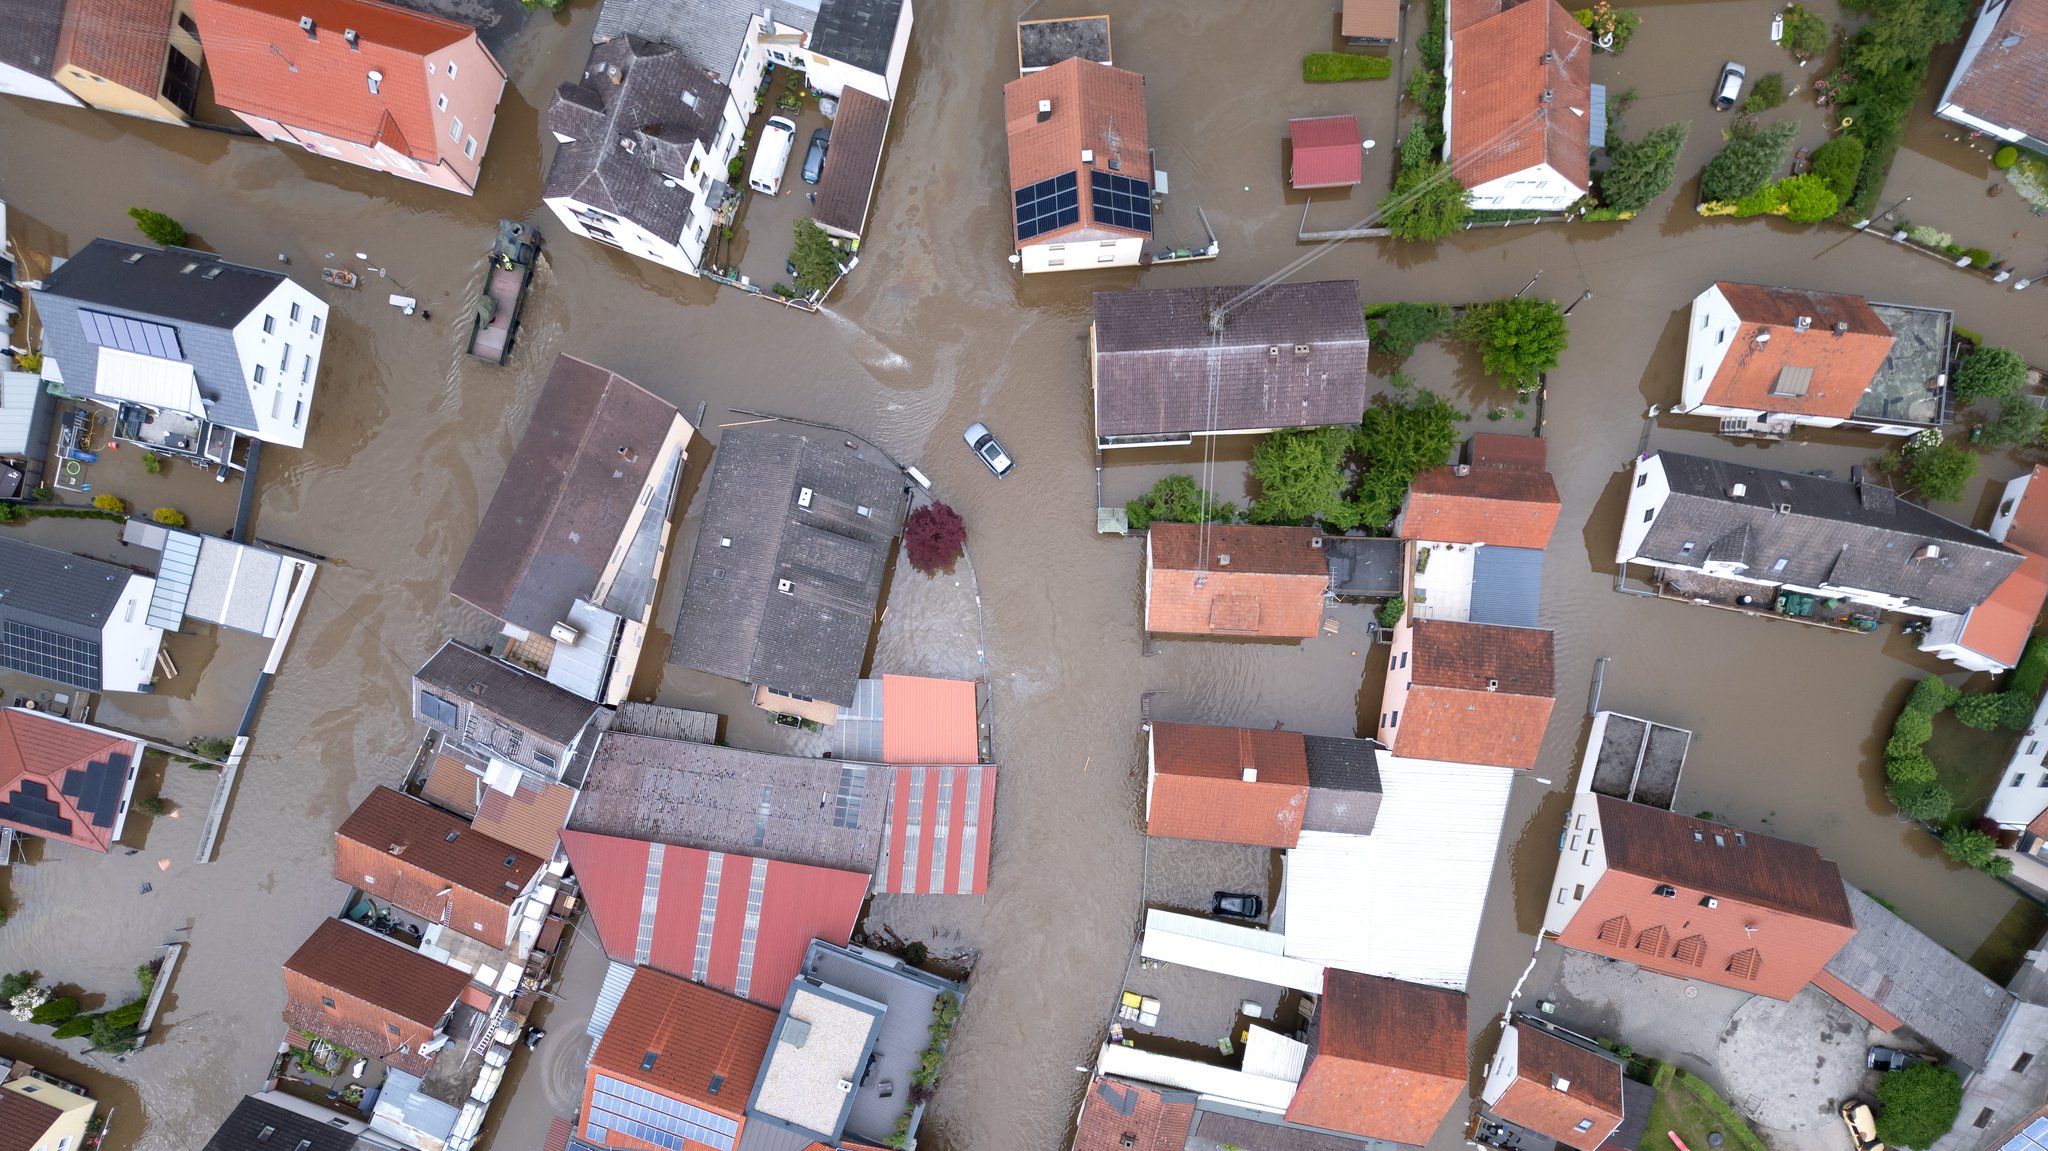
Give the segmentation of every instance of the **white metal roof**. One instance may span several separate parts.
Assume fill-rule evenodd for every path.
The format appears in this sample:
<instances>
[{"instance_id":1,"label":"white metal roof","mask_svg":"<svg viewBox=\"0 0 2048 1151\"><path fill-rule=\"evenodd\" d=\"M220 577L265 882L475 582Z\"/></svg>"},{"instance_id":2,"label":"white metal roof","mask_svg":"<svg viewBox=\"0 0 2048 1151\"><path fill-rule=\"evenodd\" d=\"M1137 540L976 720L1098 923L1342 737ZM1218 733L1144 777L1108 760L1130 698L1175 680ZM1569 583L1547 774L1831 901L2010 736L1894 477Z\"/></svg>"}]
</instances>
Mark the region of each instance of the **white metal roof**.
<instances>
[{"instance_id":1,"label":"white metal roof","mask_svg":"<svg viewBox=\"0 0 2048 1151\"><path fill-rule=\"evenodd\" d=\"M546 674L548 681L583 698L598 701L603 700L611 651L622 624L621 616L578 598L570 608L566 622L577 630L578 636L574 644L556 643Z\"/></svg>"},{"instance_id":2,"label":"white metal roof","mask_svg":"<svg viewBox=\"0 0 2048 1151\"><path fill-rule=\"evenodd\" d=\"M1286 853L1283 895L1286 956L1324 965L1463 991L1498 850L1514 770L1505 768L1382 757L1380 764L1383 798L1372 836L1303 831L1298 846Z\"/></svg>"},{"instance_id":3,"label":"white metal roof","mask_svg":"<svg viewBox=\"0 0 2048 1151\"><path fill-rule=\"evenodd\" d=\"M35 431L34 413L36 401L43 388L42 380L33 373L0 371L0 453L19 455L26 452Z\"/></svg>"},{"instance_id":4,"label":"white metal roof","mask_svg":"<svg viewBox=\"0 0 2048 1151\"><path fill-rule=\"evenodd\" d=\"M1201 1095L1283 1116L1296 1092L1297 1083L1115 1044L1105 1044L1101 1051L1097 1072L1197 1092Z\"/></svg>"},{"instance_id":5,"label":"white metal roof","mask_svg":"<svg viewBox=\"0 0 2048 1151\"><path fill-rule=\"evenodd\" d=\"M192 364L127 351L101 345L98 350L98 372L95 390L101 397L127 400L155 408L186 413L203 417L204 412Z\"/></svg>"},{"instance_id":6,"label":"white metal roof","mask_svg":"<svg viewBox=\"0 0 2048 1151\"><path fill-rule=\"evenodd\" d=\"M1323 966L1284 955L1284 937L1274 932L1162 910L1147 910L1141 950L1142 957L1316 994L1322 992Z\"/></svg>"},{"instance_id":7,"label":"white metal roof","mask_svg":"<svg viewBox=\"0 0 2048 1151\"><path fill-rule=\"evenodd\" d=\"M1306 1063L1309 1049L1306 1044L1261 1026L1250 1025L1246 1032L1242 1069L1247 1074L1299 1084Z\"/></svg>"}]
</instances>

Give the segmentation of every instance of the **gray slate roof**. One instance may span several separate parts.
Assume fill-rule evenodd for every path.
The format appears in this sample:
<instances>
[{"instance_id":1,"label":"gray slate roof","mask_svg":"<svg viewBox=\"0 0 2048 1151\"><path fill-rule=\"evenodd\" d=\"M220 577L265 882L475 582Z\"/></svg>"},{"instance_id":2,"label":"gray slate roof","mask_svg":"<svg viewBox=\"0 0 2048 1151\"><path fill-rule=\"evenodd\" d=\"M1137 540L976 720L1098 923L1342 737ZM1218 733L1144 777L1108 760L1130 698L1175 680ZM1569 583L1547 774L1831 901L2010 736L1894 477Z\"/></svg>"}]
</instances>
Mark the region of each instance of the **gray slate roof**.
<instances>
[{"instance_id":1,"label":"gray slate roof","mask_svg":"<svg viewBox=\"0 0 2048 1151\"><path fill-rule=\"evenodd\" d=\"M885 74L903 6L903 0L823 0L809 46L812 52L875 74Z\"/></svg>"},{"instance_id":2,"label":"gray slate roof","mask_svg":"<svg viewBox=\"0 0 2048 1151\"><path fill-rule=\"evenodd\" d=\"M0 536L0 666L94 691L100 689L100 642L103 627L109 622L132 573L124 568ZM35 650L47 643L23 643L22 629L33 629L69 639L75 659L54 662L35 658ZM62 674L67 667L79 672L89 668L89 674Z\"/></svg>"},{"instance_id":3,"label":"gray slate roof","mask_svg":"<svg viewBox=\"0 0 2048 1151\"><path fill-rule=\"evenodd\" d=\"M81 308L167 325L176 330L183 362L192 365L209 421L252 433L258 427L231 329L258 307L286 278L278 273L231 263L214 254L179 248L158 249L101 238L94 241L47 276L33 297L42 325L46 354L58 364L66 391L82 397L96 397L97 338L88 337L78 314ZM220 274L209 280L204 274L217 268Z\"/></svg>"},{"instance_id":4,"label":"gray slate roof","mask_svg":"<svg viewBox=\"0 0 2048 1151\"><path fill-rule=\"evenodd\" d=\"M1946 1054L1975 1068L1983 1068L2013 998L2008 991L1854 887L1844 883L1857 932L1825 966L1825 970L1877 1004Z\"/></svg>"},{"instance_id":5,"label":"gray slate roof","mask_svg":"<svg viewBox=\"0 0 2048 1151\"><path fill-rule=\"evenodd\" d=\"M0 62L43 78L53 76L62 22L66 5L64 0L17 0L0 11Z\"/></svg>"},{"instance_id":6,"label":"gray slate roof","mask_svg":"<svg viewBox=\"0 0 2048 1151\"><path fill-rule=\"evenodd\" d=\"M2019 566L2022 556L1978 532L1897 497L1891 490L1872 483L1833 480L1660 451L1671 492L1636 552L1638 558L1698 568L1710 561L1741 563L1748 577L1809 587L1838 586L1904 597L1917 606L1959 614L1982 602ZM1917 558L1930 543L1938 548L1938 557Z\"/></svg>"},{"instance_id":7,"label":"gray slate roof","mask_svg":"<svg viewBox=\"0 0 2048 1151\"><path fill-rule=\"evenodd\" d=\"M633 221L652 234L674 242L683 233L696 195L679 181L687 175L692 141L713 141L728 90L674 48L625 35L593 47L581 82L560 85L548 110L548 128L568 141L559 145L543 183L543 198L566 197Z\"/></svg>"},{"instance_id":8,"label":"gray slate roof","mask_svg":"<svg viewBox=\"0 0 2048 1151\"><path fill-rule=\"evenodd\" d=\"M1356 536L1325 536L1323 546L1331 577L1332 590L1339 594L1366 597L1401 594L1405 560L1403 542L1397 539Z\"/></svg>"},{"instance_id":9,"label":"gray slate roof","mask_svg":"<svg viewBox=\"0 0 2048 1151\"><path fill-rule=\"evenodd\" d=\"M729 429L718 446L668 662L797 695L851 707L865 656L893 540L902 528L906 499L901 472L872 446L849 448L839 434L779 424ZM810 491L810 507L799 506L804 490ZM792 585L788 593L777 590L784 579Z\"/></svg>"},{"instance_id":10,"label":"gray slate roof","mask_svg":"<svg viewBox=\"0 0 2048 1151\"><path fill-rule=\"evenodd\" d=\"M598 710L597 705L532 673L451 639L415 673L415 685L445 698L468 704L551 743L565 746L575 740ZM422 715L421 721L439 728ZM462 731L450 731L453 736L461 737Z\"/></svg>"},{"instance_id":11,"label":"gray slate roof","mask_svg":"<svg viewBox=\"0 0 2048 1151\"><path fill-rule=\"evenodd\" d=\"M769 9L774 22L811 32L818 15L818 0L608 0L601 6L592 34L594 43L629 35L677 47L692 65L712 73L721 84L730 86L751 17Z\"/></svg>"},{"instance_id":12,"label":"gray slate roof","mask_svg":"<svg viewBox=\"0 0 2048 1151\"><path fill-rule=\"evenodd\" d=\"M1098 292L1094 298L1097 436L1104 438L1358 423L1373 383L1368 364L1369 342L1356 280L1272 285L1230 307L1221 333L1209 331L1211 313L1253 290L1247 285Z\"/></svg>"},{"instance_id":13,"label":"gray slate roof","mask_svg":"<svg viewBox=\"0 0 2048 1151\"><path fill-rule=\"evenodd\" d=\"M309 1144L307 1151L350 1151L358 1141L355 1132L283 1107L251 1094L240 1100L233 1111L205 1144L204 1151L284 1151Z\"/></svg>"},{"instance_id":14,"label":"gray slate roof","mask_svg":"<svg viewBox=\"0 0 2048 1151\"><path fill-rule=\"evenodd\" d=\"M1372 833L1382 798L1382 786L1373 742L1364 739L1312 736L1304 736L1306 762L1310 791L1303 817L1302 829L1364 835Z\"/></svg>"},{"instance_id":15,"label":"gray slate roof","mask_svg":"<svg viewBox=\"0 0 2048 1151\"><path fill-rule=\"evenodd\" d=\"M1543 552L1539 549L1485 546L1475 552L1469 616L1471 622L1533 628L1539 626L1538 611L1541 595Z\"/></svg>"}]
</instances>

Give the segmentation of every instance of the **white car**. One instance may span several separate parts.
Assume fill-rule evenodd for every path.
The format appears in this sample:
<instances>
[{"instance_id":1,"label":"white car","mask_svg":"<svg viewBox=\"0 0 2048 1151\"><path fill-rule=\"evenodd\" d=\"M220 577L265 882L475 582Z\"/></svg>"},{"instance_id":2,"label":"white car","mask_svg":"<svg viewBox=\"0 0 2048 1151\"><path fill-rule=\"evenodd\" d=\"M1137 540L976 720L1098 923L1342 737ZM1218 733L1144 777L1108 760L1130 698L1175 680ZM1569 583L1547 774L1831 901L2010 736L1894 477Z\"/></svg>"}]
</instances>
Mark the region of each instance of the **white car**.
<instances>
[{"instance_id":1,"label":"white car","mask_svg":"<svg viewBox=\"0 0 2048 1151\"><path fill-rule=\"evenodd\" d=\"M1004 476L1013 468L1014 463L1002 446L984 424L977 422L965 430L964 440L993 474L999 478Z\"/></svg>"},{"instance_id":2,"label":"white car","mask_svg":"<svg viewBox=\"0 0 2048 1151\"><path fill-rule=\"evenodd\" d=\"M1725 64L1717 83L1713 103L1716 110L1725 111L1732 109L1737 103L1746 75L1746 70L1742 64L1732 61Z\"/></svg>"}]
</instances>

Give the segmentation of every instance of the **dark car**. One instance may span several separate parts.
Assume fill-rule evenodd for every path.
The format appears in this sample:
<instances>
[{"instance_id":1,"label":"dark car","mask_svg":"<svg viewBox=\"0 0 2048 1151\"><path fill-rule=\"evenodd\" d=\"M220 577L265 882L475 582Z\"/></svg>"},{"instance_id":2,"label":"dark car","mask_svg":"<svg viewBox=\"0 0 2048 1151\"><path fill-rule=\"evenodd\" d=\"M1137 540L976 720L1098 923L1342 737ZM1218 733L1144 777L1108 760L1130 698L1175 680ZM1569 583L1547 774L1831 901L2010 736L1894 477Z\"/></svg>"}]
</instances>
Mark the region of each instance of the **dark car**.
<instances>
[{"instance_id":1,"label":"dark car","mask_svg":"<svg viewBox=\"0 0 2048 1151\"><path fill-rule=\"evenodd\" d=\"M1213 895L1212 914L1255 920L1261 918L1263 913L1263 899L1255 894L1218 891Z\"/></svg>"},{"instance_id":2,"label":"dark car","mask_svg":"<svg viewBox=\"0 0 2048 1151\"><path fill-rule=\"evenodd\" d=\"M1919 1057L1907 1052L1884 1046L1872 1046L1867 1049L1866 1062L1867 1068L1890 1072L1903 1069L1920 1062Z\"/></svg>"},{"instance_id":3,"label":"dark car","mask_svg":"<svg viewBox=\"0 0 2048 1151\"><path fill-rule=\"evenodd\" d=\"M808 184L816 184L820 182L824 163L829 144L830 130L823 126L814 131L811 137L801 173L803 181Z\"/></svg>"}]
</instances>

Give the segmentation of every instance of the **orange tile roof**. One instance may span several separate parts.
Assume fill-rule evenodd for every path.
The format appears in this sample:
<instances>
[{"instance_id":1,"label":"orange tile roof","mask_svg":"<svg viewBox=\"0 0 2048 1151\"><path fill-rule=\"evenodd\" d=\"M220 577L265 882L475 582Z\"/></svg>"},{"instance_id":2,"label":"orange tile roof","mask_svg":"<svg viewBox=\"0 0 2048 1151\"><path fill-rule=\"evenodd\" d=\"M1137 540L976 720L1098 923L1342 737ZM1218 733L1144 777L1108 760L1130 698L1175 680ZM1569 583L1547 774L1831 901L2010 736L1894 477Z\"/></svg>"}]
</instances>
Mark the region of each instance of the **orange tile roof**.
<instances>
[{"instance_id":1,"label":"orange tile roof","mask_svg":"<svg viewBox=\"0 0 2048 1151\"><path fill-rule=\"evenodd\" d=\"M1291 1122L1418 1146L1426 1144L1468 1087L1467 998L1464 993L1329 968L1311 1039L1311 1055L1285 1119Z\"/></svg>"},{"instance_id":2,"label":"orange tile roof","mask_svg":"<svg viewBox=\"0 0 2048 1151\"><path fill-rule=\"evenodd\" d=\"M31 835L107 853L123 823L144 749L133 738L21 710L0 708L0 823ZM9 818L10 812L23 816L21 820Z\"/></svg>"},{"instance_id":3,"label":"orange tile roof","mask_svg":"<svg viewBox=\"0 0 2048 1151\"><path fill-rule=\"evenodd\" d=\"M477 831L545 860L553 857L577 794L575 790L565 785L551 782L538 785L523 778L512 795L490 788L484 789L482 804L471 822Z\"/></svg>"},{"instance_id":4,"label":"orange tile roof","mask_svg":"<svg viewBox=\"0 0 2048 1151\"><path fill-rule=\"evenodd\" d=\"M168 55L174 0L67 0L55 62L59 66L72 65L152 98L158 96Z\"/></svg>"},{"instance_id":5,"label":"orange tile roof","mask_svg":"<svg viewBox=\"0 0 2048 1151\"><path fill-rule=\"evenodd\" d=\"M1147 1085L1096 1076L1084 1098L1071 1151L1183 1151L1194 1116L1194 1094L1176 1091L1174 1102L1167 1102L1159 1090Z\"/></svg>"},{"instance_id":6,"label":"orange tile roof","mask_svg":"<svg viewBox=\"0 0 2048 1151\"><path fill-rule=\"evenodd\" d=\"M882 761L887 764L926 765L965 765L979 762L980 753L975 682L971 681L884 674L882 678L883 737Z\"/></svg>"},{"instance_id":7,"label":"orange tile roof","mask_svg":"<svg viewBox=\"0 0 2048 1151\"><path fill-rule=\"evenodd\" d=\"M1309 789L1305 741L1299 733L1275 730L1164 723L1152 724L1152 774L1148 794L1147 829L1148 835L1288 848L1297 844Z\"/></svg>"},{"instance_id":8,"label":"orange tile roof","mask_svg":"<svg viewBox=\"0 0 2048 1151\"><path fill-rule=\"evenodd\" d=\"M1501 12L1503 8L1503 0L1450 0L1448 19L1450 35L1455 36L1467 28Z\"/></svg>"},{"instance_id":9,"label":"orange tile roof","mask_svg":"<svg viewBox=\"0 0 2048 1151\"><path fill-rule=\"evenodd\" d=\"M1313 544L1322 534L1314 529L1247 525L1208 525L1154 523L1148 533L1147 631L1165 634L1255 636L1278 638L1311 638L1319 634L1329 579L1325 554Z\"/></svg>"},{"instance_id":10,"label":"orange tile roof","mask_svg":"<svg viewBox=\"0 0 2048 1151\"><path fill-rule=\"evenodd\" d=\"M1562 508L1554 481L1549 473L1509 467L1438 467L1415 476L1397 531L1400 537L1452 543L1466 543L1537 549L1546 548Z\"/></svg>"},{"instance_id":11,"label":"orange tile roof","mask_svg":"<svg viewBox=\"0 0 2048 1151\"><path fill-rule=\"evenodd\" d=\"M1107 173L1111 159L1119 160L1118 174L1149 183L1154 179L1147 132L1144 78L1139 74L1073 56L1043 70L1007 83L1004 88L1005 122L1008 141L1010 187L1015 190L1086 167ZM1030 240L1031 244L1148 234L1095 221L1086 179L1079 186L1080 222L1060 231L1041 233ZM1051 99L1053 114L1043 123L1037 119L1039 101ZM1082 150L1093 150L1093 164L1082 164Z\"/></svg>"},{"instance_id":12,"label":"orange tile roof","mask_svg":"<svg viewBox=\"0 0 2048 1151\"><path fill-rule=\"evenodd\" d=\"M2048 559L2030 551L2023 554L2022 564L1995 589L1991 596L1968 613L1959 640L1961 646L2010 667L2015 665L2040 616L2044 601L2048 601Z\"/></svg>"},{"instance_id":13,"label":"orange tile roof","mask_svg":"<svg viewBox=\"0 0 2048 1151\"><path fill-rule=\"evenodd\" d=\"M1513 1026L1516 1039L1516 1077L1489 1109L1499 1118L1544 1135L1568 1147L1594 1151L1619 1127L1623 1117L1622 1068L1618 1062L1533 1026L1518 1022Z\"/></svg>"},{"instance_id":14,"label":"orange tile roof","mask_svg":"<svg viewBox=\"0 0 2048 1151\"><path fill-rule=\"evenodd\" d=\"M477 35L470 26L375 0L195 0L195 15L202 31L217 102L230 109L366 145L383 143L423 164L440 162L446 150L460 156L460 145L436 130L434 100L427 72L427 56ZM310 40L298 25L302 16L314 19L318 34ZM342 38L345 28L358 32L358 47L352 49ZM373 70L381 74L377 93L371 93L367 76Z\"/></svg>"},{"instance_id":15,"label":"orange tile roof","mask_svg":"<svg viewBox=\"0 0 2048 1151\"><path fill-rule=\"evenodd\" d=\"M2016 507L2004 542L2011 547L2041 554L2048 555L2048 466L2036 464L2029 475L2029 481Z\"/></svg>"},{"instance_id":16,"label":"orange tile roof","mask_svg":"<svg viewBox=\"0 0 2048 1151\"><path fill-rule=\"evenodd\" d=\"M1859 296L1717 281L1716 285L1739 319L1729 349L1703 395L1705 404L1838 419L1851 415L1882 366L1893 344L1892 332L1865 299ZM1811 369L1802 395L1772 395L1786 369ZM1811 320L1807 330L1797 328L1801 316ZM1839 323L1848 325L1840 336L1834 330ZM1757 338L1766 333L1770 338L1761 344Z\"/></svg>"},{"instance_id":17,"label":"orange tile roof","mask_svg":"<svg viewBox=\"0 0 2048 1151\"><path fill-rule=\"evenodd\" d=\"M1422 619L1414 624L1410 688L1396 727L1392 750L1401 757L1522 768L1534 767L1554 700L1554 637L1548 630Z\"/></svg>"},{"instance_id":18,"label":"orange tile roof","mask_svg":"<svg viewBox=\"0 0 2048 1151\"><path fill-rule=\"evenodd\" d=\"M1590 142L1587 118L1591 99L1590 64L1592 37L1557 0L1530 0L1452 33L1451 160L1456 178L1468 189L1545 164L1582 190L1589 185Z\"/></svg>"},{"instance_id":19,"label":"orange tile roof","mask_svg":"<svg viewBox=\"0 0 2048 1151\"><path fill-rule=\"evenodd\" d=\"M466 817L475 815L480 776L470 771L462 761L446 754L437 754L422 787L421 797L436 805Z\"/></svg>"},{"instance_id":20,"label":"orange tile roof","mask_svg":"<svg viewBox=\"0 0 2048 1151\"><path fill-rule=\"evenodd\" d=\"M605 1074L663 1095L736 1118L742 1115L763 1064L777 1017L777 1010L646 967L637 968L589 1064L591 1075ZM711 1091L713 1077L723 1077L716 1094Z\"/></svg>"}]
</instances>

